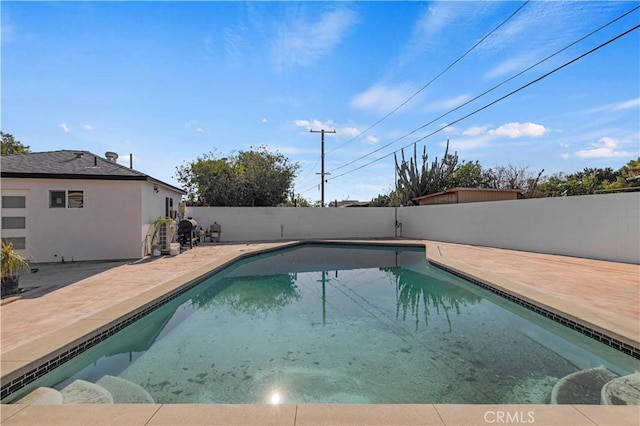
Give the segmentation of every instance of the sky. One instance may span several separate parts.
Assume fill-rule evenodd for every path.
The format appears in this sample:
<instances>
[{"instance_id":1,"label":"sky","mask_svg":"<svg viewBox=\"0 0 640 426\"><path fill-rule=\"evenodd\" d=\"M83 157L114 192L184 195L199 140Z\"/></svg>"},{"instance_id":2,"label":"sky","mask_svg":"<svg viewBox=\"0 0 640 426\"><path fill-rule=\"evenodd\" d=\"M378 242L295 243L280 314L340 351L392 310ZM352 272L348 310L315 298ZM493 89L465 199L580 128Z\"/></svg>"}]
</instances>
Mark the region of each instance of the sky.
<instances>
[{"instance_id":1,"label":"sky","mask_svg":"<svg viewBox=\"0 0 640 426\"><path fill-rule=\"evenodd\" d=\"M264 145L300 166L293 190L311 202L321 200L321 133L310 132L326 129L324 146L325 202L344 199L367 201L394 188L394 155L404 149L407 158L426 146L430 161L442 157L448 139L450 152L457 152L460 162L478 161L485 168L510 165L525 166L534 174L574 173L588 167L610 167L615 170L640 156L640 29L633 30L592 52L587 53L640 24L640 2L555 1L331 2L226 2L210 1L188 2L16 2L1 1L1 128L34 151L85 150L101 155L113 150L127 166L132 155L134 168L164 182L181 187L175 169L211 152L221 158Z\"/></svg>"}]
</instances>

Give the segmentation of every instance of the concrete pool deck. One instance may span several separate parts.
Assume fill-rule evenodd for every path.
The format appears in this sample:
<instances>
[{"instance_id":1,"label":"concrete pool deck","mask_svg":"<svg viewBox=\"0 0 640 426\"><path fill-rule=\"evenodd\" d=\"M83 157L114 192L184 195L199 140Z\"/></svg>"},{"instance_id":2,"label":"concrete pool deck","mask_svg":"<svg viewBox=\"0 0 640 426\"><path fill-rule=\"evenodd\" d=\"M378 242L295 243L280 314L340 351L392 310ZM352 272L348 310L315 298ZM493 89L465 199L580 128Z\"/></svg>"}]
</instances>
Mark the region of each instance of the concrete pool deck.
<instances>
[{"instance_id":1,"label":"concrete pool deck","mask_svg":"<svg viewBox=\"0 0 640 426\"><path fill-rule=\"evenodd\" d=\"M1 302L1 373L4 383L26 368L36 366L49 356L78 343L97 330L106 330L123 316L136 311L175 289L248 253L280 247L291 243L271 243L202 245L174 257L163 257L122 264L96 265L103 270L73 282L48 283L47 277L55 275L44 268L24 281L41 280L39 288ZM640 425L640 407L597 406L467 405L228 405L119 404L112 406L88 405L36 405L2 404L1 424L47 424L125 424L129 425L178 424L436 424L444 425L508 423L630 425ZM429 241L400 239L396 240L375 240L366 242L403 244L410 243L426 244L429 260L515 295L595 329L637 348L640 344L640 265L627 264Z\"/></svg>"}]
</instances>

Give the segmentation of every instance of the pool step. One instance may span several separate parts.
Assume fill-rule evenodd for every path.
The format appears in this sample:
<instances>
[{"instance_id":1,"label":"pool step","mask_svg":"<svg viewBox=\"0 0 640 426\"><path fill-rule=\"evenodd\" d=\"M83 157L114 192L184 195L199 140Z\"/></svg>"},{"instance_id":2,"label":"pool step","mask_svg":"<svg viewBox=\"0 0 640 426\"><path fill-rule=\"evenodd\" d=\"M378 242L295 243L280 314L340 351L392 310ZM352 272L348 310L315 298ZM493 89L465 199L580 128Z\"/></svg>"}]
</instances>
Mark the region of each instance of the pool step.
<instances>
[{"instance_id":1,"label":"pool step","mask_svg":"<svg viewBox=\"0 0 640 426\"><path fill-rule=\"evenodd\" d=\"M633 374L616 378L608 382L602 387L601 396L601 403L604 405L640 405L640 373Z\"/></svg>"},{"instance_id":2,"label":"pool step","mask_svg":"<svg viewBox=\"0 0 640 426\"><path fill-rule=\"evenodd\" d=\"M110 392L101 386L79 379L74 381L60 391L63 397L63 404L112 404L114 401Z\"/></svg>"},{"instance_id":3,"label":"pool step","mask_svg":"<svg viewBox=\"0 0 640 426\"><path fill-rule=\"evenodd\" d=\"M554 385L551 395L551 404L593 404L597 405L601 403L601 393L604 385L613 380L619 378L619 375L603 366L593 368L576 372L562 378Z\"/></svg>"},{"instance_id":4,"label":"pool step","mask_svg":"<svg viewBox=\"0 0 640 426\"><path fill-rule=\"evenodd\" d=\"M57 390L52 388L46 387L39 387L15 402L17 404L43 404L47 405L62 404L63 402L63 397L61 393Z\"/></svg>"},{"instance_id":5,"label":"pool step","mask_svg":"<svg viewBox=\"0 0 640 426\"><path fill-rule=\"evenodd\" d=\"M60 391L52 388L44 387L40 387L31 392L16 402L19 404L101 404L124 403L154 403L152 396L143 388L135 383L115 376L105 375L96 384L81 380L75 380Z\"/></svg>"},{"instance_id":6,"label":"pool step","mask_svg":"<svg viewBox=\"0 0 640 426\"><path fill-rule=\"evenodd\" d=\"M109 391L113 398L114 403L154 403L152 396L141 386L128 380L113 376L105 375L95 383L108 391Z\"/></svg>"}]
</instances>

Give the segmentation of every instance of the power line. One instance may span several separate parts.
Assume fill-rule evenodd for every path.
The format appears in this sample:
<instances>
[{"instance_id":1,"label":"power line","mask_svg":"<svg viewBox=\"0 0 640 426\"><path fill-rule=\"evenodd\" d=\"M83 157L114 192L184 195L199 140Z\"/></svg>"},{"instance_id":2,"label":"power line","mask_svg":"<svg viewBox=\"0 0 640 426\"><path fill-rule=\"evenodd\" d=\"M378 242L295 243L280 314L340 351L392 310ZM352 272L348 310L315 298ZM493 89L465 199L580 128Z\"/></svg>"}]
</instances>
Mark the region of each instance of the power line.
<instances>
[{"instance_id":1,"label":"power line","mask_svg":"<svg viewBox=\"0 0 640 426\"><path fill-rule=\"evenodd\" d=\"M360 137L364 134L396 112L424 90L470 53L480 44L517 14L530 0L526 0L523 4L518 7L514 12L484 36L470 48L442 71L416 92L395 108L380 119L358 134L343 144L327 152L330 153L345 146Z\"/></svg>"},{"instance_id":2,"label":"power line","mask_svg":"<svg viewBox=\"0 0 640 426\"><path fill-rule=\"evenodd\" d=\"M640 28L640 23L632 28L605 42L552 70L522 86L481 107L462 117L445 125L430 133L401 148L369 162L356 168L335 176L328 180L332 180L356 171L383 159L399 151L425 139L441 131L446 128L463 120L511 96L551 75L609 44L639 28Z\"/></svg>"},{"instance_id":3,"label":"power line","mask_svg":"<svg viewBox=\"0 0 640 426\"><path fill-rule=\"evenodd\" d=\"M329 172L334 172L363 159L368 157L413 134L427 126L430 125L448 115L475 101L534 68L584 40L635 11L640 8L640 6L637 6L609 22L603 25L577 40L543 59L531 66L523 70L480 94L423 125L402 136L363 155L334 169Z\"/></svg>"}]
</instances>

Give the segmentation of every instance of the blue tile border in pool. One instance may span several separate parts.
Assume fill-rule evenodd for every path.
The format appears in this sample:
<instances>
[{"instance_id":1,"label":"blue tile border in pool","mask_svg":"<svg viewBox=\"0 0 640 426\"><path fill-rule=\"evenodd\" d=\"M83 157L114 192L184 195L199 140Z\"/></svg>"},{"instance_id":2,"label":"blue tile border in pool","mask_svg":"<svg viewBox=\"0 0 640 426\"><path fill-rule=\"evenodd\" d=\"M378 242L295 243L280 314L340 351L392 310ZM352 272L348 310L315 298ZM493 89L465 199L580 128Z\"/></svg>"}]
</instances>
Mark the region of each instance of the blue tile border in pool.
<instances>
[{"instance_id":1,"label":"blue tile border in pool","mask_svg":"<svg viewBox=\"0 0 640 426\"><path fill-rule=\"evenodd\" d=\"M158 301L147 306L137 313L125 317L116 324L96 334L36 367L7 383L2 385L0 392L0 399L4 399L15 392L37 379L41 377L95 345L110 337L132 323L145 316L159 307L174 299L200 283L206 276L197 279L187 284Z\"/></svg>"},{"instance_id":2,"label":"blue tile border in pool","mask_svg":"<svg viewBox=\"0 0 640 426\"><path fill-rule=\"evenodd\" d=\"M0 389L0 400L4 399L39 378L43 376L92 347L110 337L127 326L150 313L159 307L178 297L199 284L204 280L238 261L265 253L304 244L307 242L297 242L277 247L267 248L251 252L242 253L237 257L212 269L206 273L186 283L175 290L167 294L159 300L146 306L136 313L123 316L118 323L102 331L92 335L80 343L68 349L60 354L45 361L6 383L3 383Z\"/></svg>"},{"instance_id":3,"label":"blue tile border in pool","mask_svg":"<svg viewBox=\"0 0 640 426\"><path fill-rule=\"evenodd\" d=\"M526 300L481 281L475 278L448 267L440 263L429 260L429 263L437 267L494 293L506 299L522 306L572 329L593 339L603 343L611 347L637 359L640 359L640 348L628 344L563 316L549 310L536 305Z\"/></svg>"}]
</instances>

